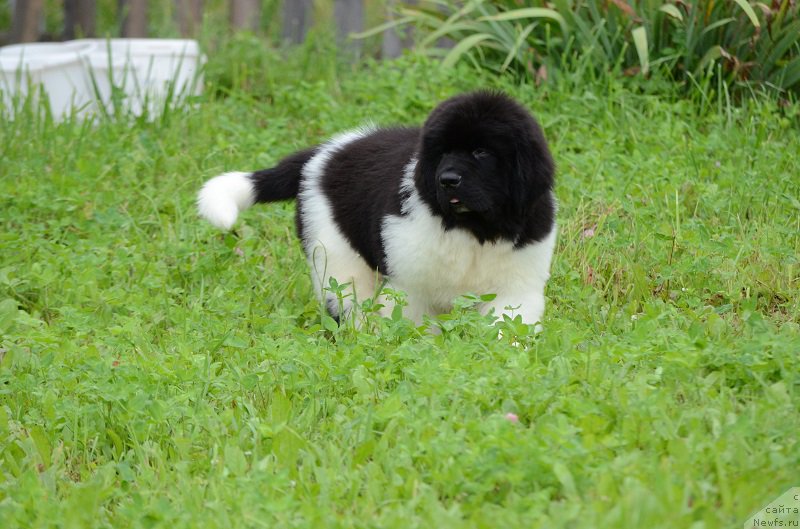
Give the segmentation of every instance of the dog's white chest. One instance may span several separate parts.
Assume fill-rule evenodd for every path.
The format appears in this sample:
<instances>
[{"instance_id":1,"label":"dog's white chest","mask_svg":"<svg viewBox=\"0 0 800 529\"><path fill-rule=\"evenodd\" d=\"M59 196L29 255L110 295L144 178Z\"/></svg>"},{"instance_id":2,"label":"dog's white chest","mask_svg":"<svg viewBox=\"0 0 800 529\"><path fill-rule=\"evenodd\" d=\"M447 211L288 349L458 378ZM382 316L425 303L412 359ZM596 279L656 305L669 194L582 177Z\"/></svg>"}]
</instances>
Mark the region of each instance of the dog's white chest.
<instances>
[{"instance_id":1,"label":"dog's white chest","mask_svg":"<svg viewBox=\"0 0 800 529\"><path fill-rule=\"evenodd\" d=\"M537 283L536 257L529 248L515 249L510 242L489 243L481 244L471 233L458 229L445 231L439 218L431 214L421 204L403 216L391 216L384 220L382 234L391 284L397 288L427 298L434 308L446 308L455 297L467 293L485 294L505 292L510 284L525 285L532 281Z\"/></svg>"}]
</instances>

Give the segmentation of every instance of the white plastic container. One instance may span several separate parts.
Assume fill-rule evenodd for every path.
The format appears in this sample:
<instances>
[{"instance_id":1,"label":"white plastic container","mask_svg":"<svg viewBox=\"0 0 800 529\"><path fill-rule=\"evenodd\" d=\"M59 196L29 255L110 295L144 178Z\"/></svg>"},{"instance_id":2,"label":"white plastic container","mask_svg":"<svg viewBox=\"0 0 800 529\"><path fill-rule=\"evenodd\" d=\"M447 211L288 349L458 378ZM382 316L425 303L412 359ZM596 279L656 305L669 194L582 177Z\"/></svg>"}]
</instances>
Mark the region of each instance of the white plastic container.
<instances>
[{"instance_id":1,"label":"white plastic container","mask_svg":"<svg viewBox=\"0 0 800 529\"><path fill-rule=\"evenodd\" d=\"M54 43L31 43L8 45L0 48L0 57L47 57L52 55L69 54L78 55L92 52L98 41L95 39L85 39Z\"/></svg>"},{"instance_id":2,"label":"white plastic container","mask_svg":"<svg viewBox=\"0 0 800 529\"><path fill-rule=\"evenodd\" d=\"M60 120L73 113L80 116L90 113L94 110L94 99L86 83L86 73L82 55L91 54L95 44L88 42L73 42L59 44L41 43L7 46L0 49L0 88L6 108L13 109L14 100L24 98L31 92L37 93L39 85L43 87L54 118Z\"/></svg>"},{"instance_id":3,"label":"white plastic container","mask_svg":"<svg viewBox=\"0 0 800 529\"><path fill-rule=\"evenodd\" d=\"M200 94L202 90L201 67L204 61L196 41L179 39L84 39L59 43L39 43L8 46L0 48L0 88L3 103L10 109L15 98L25 96L40 85L47 95L54 118L61 119L73 112L82 117L102 112L110 114L130 112L138 116L146 111L149 118L159 116L167 104L174 105L184 100L186 96Z\"/></svg>"},{"instance_id":4,"label":"white plastic container","mask_svg":"<svg viewBox=\"0 0 800 529\"><path fill-rule=\"evenodd\" d=\"M123 111L129 111L140 116L145 109L150 117L160 115L166 104L173 105L184 100L187 96L200 94L202 90L202 80L200 69L203 61L197 41L178 39L114 39L79 41L93 43L92 53L82 55L87 68L89 85L100 103L110 114L119 109L114 106L121 105Z\"/></svg>"}]
</instances>

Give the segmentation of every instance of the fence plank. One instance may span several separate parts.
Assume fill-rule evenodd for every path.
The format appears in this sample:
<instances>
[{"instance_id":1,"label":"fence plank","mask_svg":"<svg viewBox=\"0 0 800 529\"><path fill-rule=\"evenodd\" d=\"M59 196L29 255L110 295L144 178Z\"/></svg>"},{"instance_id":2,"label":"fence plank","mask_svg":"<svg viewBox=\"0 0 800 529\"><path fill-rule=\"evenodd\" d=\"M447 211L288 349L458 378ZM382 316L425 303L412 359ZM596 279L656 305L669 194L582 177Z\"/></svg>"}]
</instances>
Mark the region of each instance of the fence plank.
<instances>
[{"instance_id":1,"label":"fence plank","mask_svg":"<svg viewBox=\"0 0 800 529\"><path fill-rule=\"evenodd\" d=\"M359 55L361 48L361 40L348 39L348 34L363 31L364 23L364 5L363 0L334 0L334 17L337 28L338 41L342 47L348 49L351 54Z\"/></svg>"},{"instance_id":2,"label":"fence plank","mask_svg":"<svg viewBox=\"0 0 800 529\"><path fill-rule=\"evenodd\" d=\"M384 31L383 36L381 56L384 58L395 58L401 55L403 50L411 47L413 43L413 32L411 26L405 26L401 28L391 28ZM396 8L398 3L397 0L386 0L386 10L387 22L397 18ZM411 5L416 4L416 0L407 0L403 3Z\"/></svg>"},{"instance_id":3,"label":"fence plank","mask_svg":"<svg viewBox=\"0 0 800 529\"><path fill-rule=\"evenodd\" d=\"M182 37L187 38L196 36L202 23L203 9L203 0L175 0L179 30Z\"/></svg>"},{"instance_id":4,"label":"fence plank","mask_svg":"<svg viewBox=\"0 0 800 529\"><path fill-rule=\"evenodd\" d=\"M68 40L78 37L93 37L96 33L96 0L64 0L64 38Z\"/></svg>"},{"instance_id":5,"label":"fence plank","mask_svg":"<svg viewBox=\"0 0 800 529\"><path fill-rule=\"evenodd\" d=\"M283 8L282 40L294 44L299 44L303 42L311 23L311 13L313 5L313 0L285 0Z\"/></svg>"},{"instance_id":6,"label":"fence plank","mask_svg":"<svg viewBox=\"0 0 800 529\"><path fill-rule=\"evenodd\" d=\"M260 22L260 0L230 0L230 20L234 30L247 29L255 31L259 28Z\"/></svg>"},{"instance_id":7,"label":"fence plank","mask_svg":"<svg viewBox=\"0 0 800 529\"><path fill-rule=\"evenodd\" d=\"M122 31L123 37L130 38L143 38L147 36L147 0L119 0L119 9L123 16Z\"/></svg>"},{"instance_id":8,"label":"fence plank","mask_svg":"<svg viewBox=\"0 0 800 529\"><path fill-rule=\"evenodd\" d=\"M14 7L13 20L11 32L11 42L20 43L37 41L39 37L39 24L43 11L43 0L17 0Z\"/></svg>"}]
</instances>

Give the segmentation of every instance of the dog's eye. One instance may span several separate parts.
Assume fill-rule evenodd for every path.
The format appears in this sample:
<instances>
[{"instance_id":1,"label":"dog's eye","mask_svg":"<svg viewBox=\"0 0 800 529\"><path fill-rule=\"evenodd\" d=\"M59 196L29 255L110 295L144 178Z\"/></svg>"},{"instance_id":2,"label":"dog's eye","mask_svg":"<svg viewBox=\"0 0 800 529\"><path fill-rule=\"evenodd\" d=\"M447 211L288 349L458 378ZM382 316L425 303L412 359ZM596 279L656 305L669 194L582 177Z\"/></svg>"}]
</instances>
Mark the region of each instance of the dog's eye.
<instances>
[{"instance_id":1,"label":"dog's eye","mask_svg":"<svg viewBox=\"0 0 800 529\"><path fill-rule=\"evenodd\" d=\"M485 158L492 155L491 154L491 153L485 149L481 148L476 148L472 153L472 155L475 159L480 160Z\"/></svg>"}]
</instances>

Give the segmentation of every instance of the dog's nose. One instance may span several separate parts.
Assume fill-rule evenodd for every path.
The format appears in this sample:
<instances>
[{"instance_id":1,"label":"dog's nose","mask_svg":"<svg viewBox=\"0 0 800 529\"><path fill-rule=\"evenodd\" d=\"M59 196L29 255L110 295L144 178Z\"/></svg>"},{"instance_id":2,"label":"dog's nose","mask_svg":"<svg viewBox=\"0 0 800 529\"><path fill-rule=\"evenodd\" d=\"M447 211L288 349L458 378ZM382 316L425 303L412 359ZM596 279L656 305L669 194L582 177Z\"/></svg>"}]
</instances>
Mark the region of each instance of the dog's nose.
<instances>
[{"instance_id":1,"label":"dog's nose","mask_svg":"<svg viewBox=\"0 0 800 529\"><path fill-rule=\"evenodd\" d=\"M458 187L461 182L461 176L454 172L450 171L446 171L439 176L439 182L440 186L447 188L453 188Z\"/></svg>"}]
</instances>

